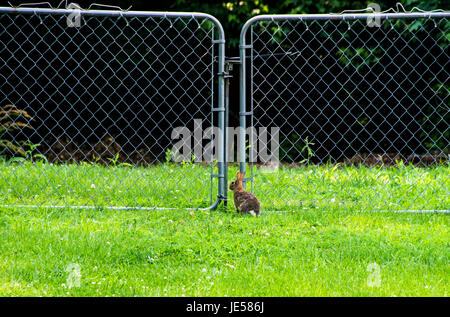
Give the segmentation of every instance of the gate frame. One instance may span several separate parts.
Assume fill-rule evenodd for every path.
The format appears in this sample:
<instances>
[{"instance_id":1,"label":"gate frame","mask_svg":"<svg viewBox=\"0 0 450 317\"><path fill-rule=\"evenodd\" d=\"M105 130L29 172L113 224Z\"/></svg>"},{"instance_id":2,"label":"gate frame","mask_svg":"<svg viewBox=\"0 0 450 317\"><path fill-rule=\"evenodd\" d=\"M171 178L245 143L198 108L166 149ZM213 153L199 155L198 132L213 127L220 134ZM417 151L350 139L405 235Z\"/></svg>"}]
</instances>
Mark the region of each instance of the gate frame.
<instances>
[{"instance_id":1,"label":"gate frame","mask_svg":"<svg viewBox=\"0 0 450 317\"><path fill-rule=\"evenodd\" d=\"M200 209L205 210L212 210L217 208L221 202L227 203L227 189L228 170L227 149L228 141L227 131L229 108L228 78L230 77L225 54L225 32L219 20L210 14L195 12L168 12L146 11L106 10L37 8L27 7L0 7L0 13L17 14L49 14L66 15L75 13L87 16L141 17L178 18L199 18L211 21L217 29L218 40L213 33L212 44L218 44L218 52L217 57L218 63L216 75L218 79L218 92L217 105L211 104L211 116L218 111L218 145L217 152L218 174L211 173L211 188L213 185L213 179L218 177L218 186L217 197L214 203L209 207ZM246 152L245 145L246 117L249 116L253 127L253 102L250 102L250 109L247 111L246 88L246 49L252 49L252 43L246 45L246 37L248 29L256 22L260 21L307 20L349 20L375 18L385 19L432 18L450 18L450 12L406 12L402 13L366 13L322 14L297 14L263 15L256 16L246 21L241 29L239 45L240 56L239 103L239 141L240 146L238 159L241 173L246 173ZM243 185L250 180L252 191L254 178L253 172L253 161L250 157L250 165L251 175L245 178ZM152 209L168 209L163 207L118 207L110 206L105 208L135 209L139 208ZM251 144L254 136L250 133ZM72 206L80 209L83 206ZM200 208L185 208L189 209L198 209Z\"/></svg>"},{"instance_id":2,"label":"gate frame","mask_svg":"<svg viewBox=\"0 0 450 317\"><path fill-rule=\"evenodd\" d=\"M248 29L256 22L263 21L277 21L296 20L300 21L309 20L351 20L375 18L382 20L389 19L432 18L450 18L450 12L446 11L440 12L415 12L393 13L368 13L310 14L285 14L263 15L256 16L248 20L241 29L239 45L240 57L239 110L239 120L240 124L239 143L241 147L238 151L240 154L238 159L241 173L246 173L246 162L245 158L246 154L245 142L246 136L246 117L250 115L251 125L253 128L253 99L250 103L250 109L247 111L246 100L246 49L252 49L254 43L246 44L246 37ZM253 191L254 174L253 167L253 161L250 157L250 177L245 177L243 183L244 189L246 186L246 182L251 181L251 191ZM253 144L252 133L250 133L250 144Z\"/></svg>"},{"instance_id":3,"label":"gate frame","mask_svg":"<svg viewBox=\"0 0 450 317\"><path fill-rule=\"evenodd\" d=\"M225 79L228 75L225 68L225 32L219 20L210 14L197 12L171 12L149 11L110 10L76 9L41 8L25 7L0 7L0 14L26 14L37 15L41 14L58 15L80 14L82 16L93 16L130 17L182 18L204 19L212 22L216 29L212 37L212 44L218 44L217 63L217 74L211 74L217 76L218 80L217 95L217 105L212 101L210 114L212 119L215 112L218 112L218 145L217 154L218 174L213 174L213 166L211 166L211 190L213 187L213 182L214 178L218 178L218 188L216 200L213 204L205 208L186 208L184 209L205 210L215 210L221 202L226 203L227 197L227 187L226 180L227 176L226 151L226 124L228 116L228 104L225 100ZM32 208L34 207L77 208L95 208L95 206L54 206L12 205L12 206ZM168 209L163 207L132 207L106 206L102 208L111 209ZM219 34L217 40L215 33ZM213 120L210 125L214 125Z\"/></svg>"}]
</instances>

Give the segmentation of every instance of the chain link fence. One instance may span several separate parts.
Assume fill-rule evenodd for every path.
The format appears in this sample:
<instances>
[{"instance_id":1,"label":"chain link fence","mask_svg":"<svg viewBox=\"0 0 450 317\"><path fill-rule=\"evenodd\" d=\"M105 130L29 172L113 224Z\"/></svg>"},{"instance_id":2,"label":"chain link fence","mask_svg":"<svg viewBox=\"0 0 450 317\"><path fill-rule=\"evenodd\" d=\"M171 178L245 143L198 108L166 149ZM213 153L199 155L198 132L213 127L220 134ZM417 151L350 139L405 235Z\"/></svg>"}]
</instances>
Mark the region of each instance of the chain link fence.
<instances>
[{"instance_id":1,"label":"chain link fence","mask_svg":"<svg viewBox=\"0 0 450 317\"><path fill-rule=\"evenodd\" d=\"M0 206L16 206L162 208L216 207L227 195L227 149L233 149L233 135L227 136L228 76L225 61L223 28L215 18L206 14L21 8L0 8ZM285 210L324 207L389 210L448 210L450 205L449 156L450 152L449 63L449 42L450 22L448 13L382 13L378 25L373 14L260 16L249 20L243 27L241 36L240 121L238 158L241 172L247 171L246 182L260 199L264 210ZM270 138L274 136L270 127L276 127L278 158L276 162L254 157L253 146L260 151L274 151L272 142L259 142L263 135L244 134L245 127L266 128ZM180 150L188 149L191 157L179 159Z\"/></svg>"},{"instance_id":2,"label":"chain link fence","mask_svg":"<svg viewBox=\"0 0 450 317\"><path fill-rule=\"evenodd\" d=\"M241 127L279 127L279 166L248 157L250 163L247 167L242 156L240 167L241 173L247 169L247 181L266 209L314 208L327 207L379 210L450 210L449 156L450 152L449 60L450 13L398 13L394 14L378 14L379 24L375 23L373 14L259 16L248 21L241 32ZM256 145L250 134L246 141Z\"/></svg>"},{"instance_id":3,"label":"chain link fence","mask_svg":"<svg viewBox=\"0 0 450 317\"><path fill-rule=\"evenodd\" d=\"M224 125L223 78L216 75L224 72L224 34L219 22L208 14L188 13L163 13L101 10L77 10L18 8L0 8L0 159L0 205L152 207L207 207L213 204L217 195L223 192L223 164L213 162L213 158L196 157L189 161L177 162L173 146L180 141L181 135L172 135L176 127L187 127L192 130L195 124L201 124L204 128ZM185 139L189 146L197 146L193 142L207 143L211 136L202 135L200 140Z\"/></svg>"}]
</instances>

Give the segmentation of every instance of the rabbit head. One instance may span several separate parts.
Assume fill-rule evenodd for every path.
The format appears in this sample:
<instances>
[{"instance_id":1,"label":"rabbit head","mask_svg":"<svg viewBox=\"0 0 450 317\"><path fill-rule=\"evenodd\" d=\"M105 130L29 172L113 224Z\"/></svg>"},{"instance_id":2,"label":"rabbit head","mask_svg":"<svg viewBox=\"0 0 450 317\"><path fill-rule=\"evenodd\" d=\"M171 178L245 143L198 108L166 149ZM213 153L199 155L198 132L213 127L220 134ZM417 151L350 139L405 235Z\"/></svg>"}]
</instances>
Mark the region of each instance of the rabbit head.
<instances>
[{"instance_id":1,"label":"rabbit head","mask_svg":"<svg viewBox=\"0 0 450 317\"><path fill-rule=\"evenodd\" d=\"M245 173L241 173L239 172L238 171L236 180L231 182L229 188L229 189L234 191L235 190L243 190L243 182L245 175Z\"/></svg>"}]
</instances>

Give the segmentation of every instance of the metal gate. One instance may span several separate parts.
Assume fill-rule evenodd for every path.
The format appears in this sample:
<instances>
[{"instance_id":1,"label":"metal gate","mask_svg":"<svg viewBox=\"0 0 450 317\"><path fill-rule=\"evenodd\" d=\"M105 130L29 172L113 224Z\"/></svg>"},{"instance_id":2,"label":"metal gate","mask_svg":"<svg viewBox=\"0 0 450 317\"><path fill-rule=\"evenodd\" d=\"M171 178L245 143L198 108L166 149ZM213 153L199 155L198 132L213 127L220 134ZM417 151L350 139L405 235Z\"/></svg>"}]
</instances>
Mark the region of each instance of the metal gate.
<instances>
[{"instance_id":1,"label":"metal gate","mask_svg":"<svg viewBox=\"0 0 450 317\"><path fill-rule=\"evenodd\" d=\"M0 205L90 208L214 208L227 197L228 150L234 150L232 136L228 136L228 68L225 63L225 36L221 25L213 16L199 13L176 13L98 10L25 8L0 8ZM449 153L450 147L449 70L449 13L407 13L302 15L269 15L252 18L242 28L240 44L240 122L238 156L240 172L247 172L246 180L260 199L264 210L290 210L327 207L379 210L448 210L450 205ZM278 155L261 155L275 150Z\"/></svg>"},{"instance_id":2,"label":"metal gate","mask_svg":"<svg viewBox=\"0 0 450 317\"><path fill-rule=\"evenodd\" d=\"M240 80L240 117L241 133L240 172L248 171L246 179L266 210L324 208L372 210L450 210L450 181L448 172L450 148L449 63L450 13L438 12L410 13L288 15L265 15L252 18L242 27L240 43L241 76ZM273 162L255 157L255 150L245 151L244 144L262 150L257 133L259 127L278 127L278 161Z\"/></svg>"},{"instance_id":3,"label":"metal gate","mask_svg":"<svg viewBox=\"0 0 450 317\"><path fill-rule=\"evenodd\" d=\"M180 208L215 207L224 194L224 133L214 133L213 127L223 130L226 113L224 102L224 34L221 24L212 16L199 13L140 12L134 11L28 8L0 8L0 119L0 206L24 206L136 208L175 207Z\"/></svg>"}]
</instances>

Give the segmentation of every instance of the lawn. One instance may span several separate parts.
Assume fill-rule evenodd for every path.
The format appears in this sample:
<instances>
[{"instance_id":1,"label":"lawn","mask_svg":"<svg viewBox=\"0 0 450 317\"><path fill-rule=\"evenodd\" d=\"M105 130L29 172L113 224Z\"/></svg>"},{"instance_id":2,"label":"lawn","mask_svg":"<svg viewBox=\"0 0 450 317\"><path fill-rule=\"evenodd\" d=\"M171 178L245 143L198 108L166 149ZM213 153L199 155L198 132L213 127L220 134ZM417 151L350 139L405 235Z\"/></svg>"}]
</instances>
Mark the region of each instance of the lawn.
<instances>
[{"instance_id":1,"label":"lawn","mask_svg":"<svg viewBox=\"0 0 450 317\"><path fill-rule=\"evenodd\" d=\"M212 204L217 194L217 177L211 187L211 167L198 164L162 164L149 167L137 167L105 166L88 163L57 165L26 161L20 164L14 164L0 161L0 205L38 205L53 206L58 205L95 206L168 207L173 208L206 207ZM450 210L450 164L424 168L401 165L397 167L361 167L337 165L302 166L291 168L284 167L276 170L264 169L255 169L254 193L260 198L263 210L302 210L309 209L332 210ZM236 178L237 166L232 164L229 169L229 180Z\"/></svg>"},{"instance_id":2,"label":"lawn","mask_svg":"<svg viewBox=\"0 0 450 317\"><path fill-rule=\"evenodd\" d=\"M60 204L68 201L78 205L101 205L94 209L0 207L0 296L448 296L450 282L449 215L444 213L418 213L376 212L390 205L394 211L401 208L449 209L449 167L417 168L404 166L399 168L377 168L330 166L305 167L273 171L260 171L255 174L255 192L261 199L264 211L260 217L237 215L232 208L207 211L186 209L190 204L209 204L209 182L200 183L203 173L207 176L210 168L194 165L177 166L169 165L151 168L108 167L76 165L53 165L37 163L9 164L3 162L0 166L0 191L5 197L1 204ZM112 204L129 205L148 204L152 198L156 205L165 202L176 209L138 210L115 210L102 207ZM163 172L179 177L177 185L156 176ZM297 192L297 204L290 198L292 186L303 189ZM195 189L201 189L204 197L195 197ZM230 167L230 176L236 172L235 167ZM183 189L173 198L177 187ZM180 175L192 175L190 181ZM63 192L68 194L63 200L59 195ZM164 188L162 184L173 184Z\"/></svg>"}]
</instances>

